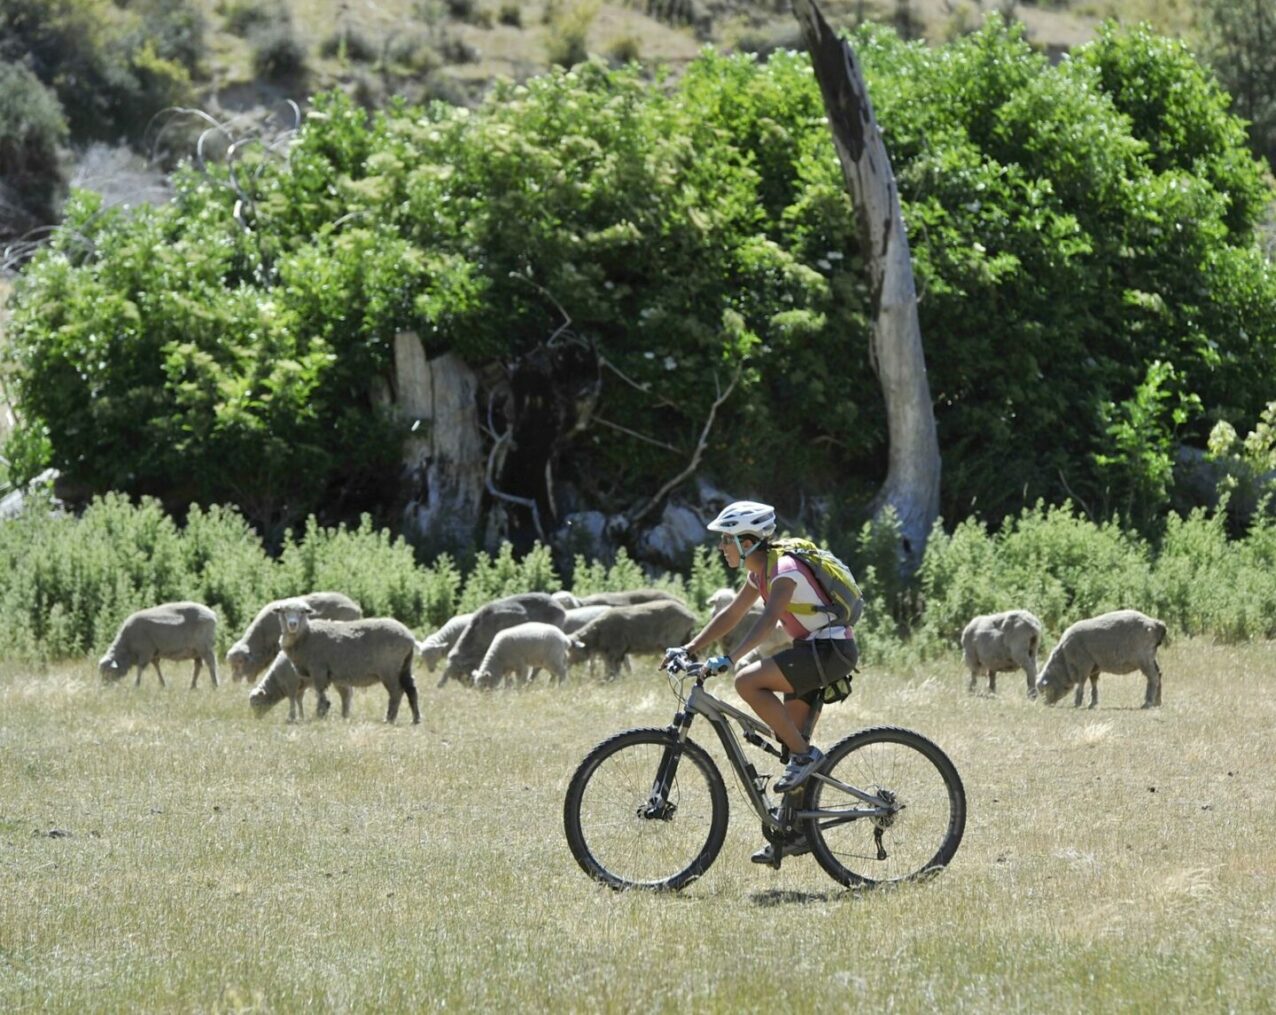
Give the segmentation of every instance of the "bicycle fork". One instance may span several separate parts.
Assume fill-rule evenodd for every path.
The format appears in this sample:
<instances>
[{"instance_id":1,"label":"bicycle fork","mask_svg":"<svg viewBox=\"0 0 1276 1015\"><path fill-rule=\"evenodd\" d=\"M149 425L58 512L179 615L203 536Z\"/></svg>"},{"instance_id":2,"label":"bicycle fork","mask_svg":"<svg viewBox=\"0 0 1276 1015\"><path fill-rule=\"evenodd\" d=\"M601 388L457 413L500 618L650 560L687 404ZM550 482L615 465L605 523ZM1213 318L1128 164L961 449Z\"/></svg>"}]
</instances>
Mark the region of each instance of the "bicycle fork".
<instances>
[{"instance_id":1,"label":"bicycle fork","mask_svg":"<svg viewBox=\"0 0 1276 1015\"><path fill-rule=\"evenodd\" d=\"M674 783L680 758L682 754L682 745L687 737L692 717L691 713L679 712L675 717L671 729L677 739L664 749L647 801L638 808L637 816L644 819L670 821L677 810L677 804L669 800L670 790Z\"/></svg>"}]
</instances>

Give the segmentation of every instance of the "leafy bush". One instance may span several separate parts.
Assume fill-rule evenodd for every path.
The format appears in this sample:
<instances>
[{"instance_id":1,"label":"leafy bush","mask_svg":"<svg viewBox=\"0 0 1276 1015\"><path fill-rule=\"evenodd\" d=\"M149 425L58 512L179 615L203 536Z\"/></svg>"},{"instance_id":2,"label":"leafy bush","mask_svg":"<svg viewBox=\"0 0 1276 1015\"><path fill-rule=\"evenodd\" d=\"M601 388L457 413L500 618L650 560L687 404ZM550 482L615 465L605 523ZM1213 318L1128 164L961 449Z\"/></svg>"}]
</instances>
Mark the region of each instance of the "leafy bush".
<instances>
[{"instance_id":1,"label":"leafy bush","mask_svg":"<svg viewBox=\"0 0 1276 1015\"><path fill-rule=\"evenodd\" d=\"M5 217L17 233L34 225L51 223L66 183L59 150L67 138L67 126L57 99L25 66L0 61L0 182L0 205L6 208Z\"/></svg>"},{"instance_id":2,"label":"leafy bush","mask_svg":"<svg viewBox=\"0 0 1276 1015\"><path fill-rule=\"evenodd\" d=\"M280 23L252 31L250 38L252 49L252 64L256 76L273 81L286 81L302 77L307 72L307 51L290 23Z\"/></svg>"},{"instance_id":3,"label":"leafy bush","mask_svg":"<svg viewBox=\"0 0 1276 1015\"><path fill-rule=\"evenodd\" d=\"M137 0L126 5L100 0L7 0L0 8L0 62L24 63L57 95L73 137L113 141L122 136L141 138L152 115L166 107L183 103L189 94L190 81L204 57L205 44L203 15L192 0Z\"/></svg>"},{"instance_id":4,"label":"leafy bush","mask_svg":"<svg viewBox=\"0 0 1276 1015\"><path fill-rule=\"evenodd\" d=\"M715 421L703 451L718 486L749 491L794 513L814 501L844 505L846 531L858 530L887 452L886 413L864 342L872 309L849 201L806 55L779 51L767 61L705 53L674 84L591 61L520 83L500 82L474 110L396 105L371 116L342 94L321 94L285 160L249 150L233 191L224 169L177 175L178 200L164 209L105 214L86 196L71 201L65 229L23 275L15 289L11 352L24 427L11 446L27 475L49 463L92 490L163 496L170 503L235 503L271 535L327 504L321 523L395 517L393 470L405 429L378 414L370 389L391 378L393 336L411 330L432 358L450 351L480 372L530 356L571 317L571 337L598 352L603 386L591 425L565 438L552 474L578 504L624 511L685 466L711 410ZM1253 217L1267 190L1214 86L1183 50L1143 33L1110 31L1057 67L1031 49L1019 30L993 18L977 32L933 51L872 28L855 37L896 172L922 295L919 306L945 467L942 512L954 521L976 507L993 526L1040 498L1114 508L1153 531L1171 439L1199 440L1218 419L1255 418L1276 373L1276 272L1253 240ZM244 483L242 462L264 455L263 481Z\"/></svg>"}]
</instances>

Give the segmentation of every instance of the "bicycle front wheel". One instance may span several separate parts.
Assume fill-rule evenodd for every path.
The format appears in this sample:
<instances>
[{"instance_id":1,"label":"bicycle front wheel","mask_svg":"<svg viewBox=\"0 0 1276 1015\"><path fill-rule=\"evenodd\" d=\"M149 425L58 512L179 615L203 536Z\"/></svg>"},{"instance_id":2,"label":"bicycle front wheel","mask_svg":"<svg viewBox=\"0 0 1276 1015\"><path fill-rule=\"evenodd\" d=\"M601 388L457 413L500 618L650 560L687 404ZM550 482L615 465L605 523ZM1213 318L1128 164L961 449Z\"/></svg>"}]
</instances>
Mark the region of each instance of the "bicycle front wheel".
<instances>
[{"instance_id":1,"label":"bicycle front wheel","mask_svg":"<svg viewBox=\"0 0 1276 1015\"><path fill-rule=\"evenodd\" d=\"M966 819L966 799L961 780L952 762L936 744L918 733L895 727L876 727L857 732L835 744L806 789L804 810L821 812L808 821L808 834L817 863L833 878L845 886L866 886L919 879L937 872L949 863L961 842ZM849 791L853 788L871 798L867 801Z\"/></svg>"},{"instance_id":2,"label":"bicycle front wheel","mask_svg":"<svg viewBox=\"0 0 1276 1015\"><path fill-rule=\"evenodd\" d=\"M564 827L571 852L586 874L614 888L680 889L708 870L724 843L728 819L728 801L724 781L710 756L694 742L679 739L670 729L630 729L599 744L580 764L569 785L564 804Z\"/></svg>"}]
</instances>

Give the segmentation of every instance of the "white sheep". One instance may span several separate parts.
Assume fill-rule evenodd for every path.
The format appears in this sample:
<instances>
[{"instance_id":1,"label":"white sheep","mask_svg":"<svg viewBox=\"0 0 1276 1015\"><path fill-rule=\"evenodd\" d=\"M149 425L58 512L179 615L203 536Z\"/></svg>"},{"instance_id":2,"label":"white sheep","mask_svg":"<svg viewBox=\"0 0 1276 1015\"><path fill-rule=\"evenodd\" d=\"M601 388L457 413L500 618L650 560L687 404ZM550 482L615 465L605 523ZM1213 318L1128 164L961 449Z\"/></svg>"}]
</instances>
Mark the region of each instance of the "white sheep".
<instances>
[{"instance_id":1,"label":"white sheep","mask_svg":"<svg viewBox=\"0 0 1276 1015\"><path fill-rule=\"evenodd\" d=\"M464 682L472 671L480 665L489 646L499 631L529 621L545 622L561 627L565 619L566 610L547 593L520 593L497 599L478 608L450 651L444 676Z\"/></svg>"},{"instance_id":2,"label":"white sheep","mask_svg":"<svg viewBox=\"0 0 1276 1015\"><path fill-rule=\"evenodd\" d=\"M433 672L441 659L445 659L472 619L473 612L455 615L436 631L417 643L417 651L429 672ZM437 686L442 687L454 674L445 667ZM459 680L461 675L455 674Z\"/></svg>"},{"instance_id":3,"label":"white sheep","mask_svg":"<svg viewBox=\"0 0 1276 1015\"><path fill-rule=\"evenodd\" d=\"M231 666L233 680L255 680L261 672L275 660L279 650L280 623L277 607L284 600L274 600L260 609L241 637L228 651L226 659ZM354 600L343 594L335 592L316 592L298 597L312 607L314 619L339 620L354 620L362 617L362 610Z\"/></svg>"},{"instance_id":4,"label":"white sheep","mask_svg":"<svg viewBox=\"0 0 1276 1015\"><path fill-rule=\"evenodd\" d=\"M685 644L696 626L696 617L686 606L675 600L663 599L630 606L614 606L588 623L575 634L581 647L572 649L570 657L573 662L597 656L606 660L608 679L618 676L620 666L627 654L661 654L668 646Z\"/></svg>"},{"instance_id":5,"label":"white sheep","mask_svg":"<svg viewBox=\"0 0 1276 1015\"><path fill-rule=\"evenodd\" d=\"M977 675L987 673L989 692L995 693L996 673L1021 669L1025 672L1028 698L1036 698L1037 655L1042 633L1042 624L1030 611L1017 609L993 614L979 615L972 618L962 631L960 642L965 663L970 673L968 692L975 692Z\"/></svg>"},{"instance_id":6,"label":"white sheep","mask_svg":"<svg viewBox=\"0 0 1276 1015\"><path fill-rule=\"evenodd\" d=\"M195 689L202 665L206 665L214 688L218 683L215 647L217 622L216 614L204 605L187 601L162 604L137 611L126 619L106 653L99 662L99 673L104 680L117 680L125 676L133 665L137 666L135 685L139 687L143 671L147 665L154 665L162 687L166 685L158 660L195 660L191 688Z\"/></svg>"},{"instance_id":7,"label":"white sheep","mask_svg":"<svg viewBox=\"0 0 1276 1015\"><path fill-rule=\"evenodd\" d=\"M560 590L553 593L551 597L557 602L566 610L579 609L582 605L581 600L572 593L566 590Z\"/></svg>"},{"instance_id":8,"label":"white sheep","mask_svg":"<svg viewBox=\"0 0 1276 1015\"><path fill-rule=\"evenodd\" d=\"M288 721L293 722L304 718L302 699L304 691L310 686L310 682L300 677L285 652L279 651L265 673L249 693L249 703L258 718L280 701L287 699L290 705ZM342 701L342 716L349 716L353 690L350 686L338 683L336 687Z\"/></svg>"},{"instance_id":9,"label":"white sheep","mask_svg":"<svg viewBox=\"0 0 1276 1015\"><path fill-rule=\"evenodd\" d=\"M280 646L301 677L310 680L318 697L317 713L321 718L330 707L325 692L329 682L364 687L380 682L389 694L386 722L394 722L402 697L406 693L415 723L421 722L417 690L411 671L417 642L408 627L391 618L377 618L348 621L310 620L312 609L301 599L289 599L277 606L282 626Z\"/></svg>"},{"instance_id":10,"label":"white sheep","mask_svg":"<svg viewBox=\"0 0 1276 1015\"><path fill-rule=\"evenodd\" d=\"M723 652L733 659L737 669L759 658L768 658L792 645L792 640L781 624L776 623L773 630L766 635L761 643L737 660L735 650L748 634L752 624L763 613L764 605L760 600L752 605L744 620L733 629L721 642ZM735 589L723 587L714 591L706 600L713 617L722 612L734 599L737 593Z\"/></svg>"},{"instance_id":11,"label":"white sheep","mask_svg":"<svg viewBox=\"0 0 1276 1015\"><path fill-rule=\"evenodd\" d=\"M559 685L565 680L569 663L569 653L572 649L583 650L583 644L555 625L542 622L528 622L497 632L481 664L471 675L475 687L493 688L504 679L508 687L512 675L521 682L532 680L540 669L546 669Z\"/></svg>"},{"instance_id":12,"label":"white sheep","mask_svg":"<svg viewBox=\"0 0 1276 1015\"><path fill-rule=\"evenodd\" d=\"M1121 674L1139 670L1146 676L1145 708L1161 706L1162 675L1156 658L1157 648L1166 641L1167 628L1164 623L1135 610L1119 610L1076 622L1066 630L1048 658L1036 685L1047 704L1053 704L1075 686L1074 707L1082 704L1085 680L1089 679L1092 687L1090 709L1097 706L1097 679L1101 672Z\"/></svg>"}]
</instances>

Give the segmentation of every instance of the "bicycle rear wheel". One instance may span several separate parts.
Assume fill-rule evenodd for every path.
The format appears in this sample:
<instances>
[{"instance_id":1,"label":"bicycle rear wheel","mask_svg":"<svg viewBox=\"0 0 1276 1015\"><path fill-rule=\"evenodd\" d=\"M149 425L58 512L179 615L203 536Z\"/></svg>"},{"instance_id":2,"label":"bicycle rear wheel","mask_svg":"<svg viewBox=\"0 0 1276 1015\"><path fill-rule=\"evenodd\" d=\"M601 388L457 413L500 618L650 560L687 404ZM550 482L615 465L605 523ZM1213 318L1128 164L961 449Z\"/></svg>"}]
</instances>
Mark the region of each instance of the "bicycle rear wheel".
<instances>
[{"instance_id":1,"label":"bicycle rear wheel","mask_svg":"<svg viewBox=\"0 0 1276 1015\"><path fill-rule=\"evenodd\" d=\"M966 819L966 799L961 780L951 761L937 745L918 733L895 727L876 727L857 732L835 744L807 787L803 809L825 813L806 822L813 853L820 866L840 884L868 886L919 879L938 872L951 860L961 841ZM881 802L875 806L856 797L845 787L854 787ZM885 813L866 815L875 809Z\"/></svg>"},{"instance_id":2,"label":"bicycle rear wheel","mask_svg":"<svg viewBox=\"0 0 1276 1015\"><path fill-rule=\"evenodd\" d=\"M585 758L571 779L564 803L564 827L571 852L586 874L616 889L638 888L677 890L699 877L713 862L724 843L728 819L728 801L724 781L710 756L693 741L680 741L669 729L631 729L602 742Z\"/></svg>"}]
</instances>

